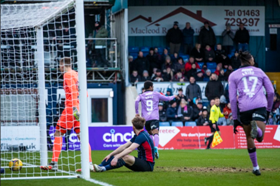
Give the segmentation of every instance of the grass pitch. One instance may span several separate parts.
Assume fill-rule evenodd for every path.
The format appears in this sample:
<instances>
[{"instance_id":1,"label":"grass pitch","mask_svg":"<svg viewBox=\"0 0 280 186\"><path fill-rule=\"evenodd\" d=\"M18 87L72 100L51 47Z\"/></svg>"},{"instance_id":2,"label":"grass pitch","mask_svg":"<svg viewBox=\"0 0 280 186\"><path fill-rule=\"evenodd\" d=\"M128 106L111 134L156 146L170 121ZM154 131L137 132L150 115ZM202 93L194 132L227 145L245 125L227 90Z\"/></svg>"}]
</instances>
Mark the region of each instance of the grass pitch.
<instances>
[{"instance_id":1,"label":"grass pitch","mask_svg":"<svg viewBox=\"0 0 280 186\"><path fill-rule=\"evenodd\" d=\"M257 177L251 173L252 169L252 166L246 149L237 149L235 150L170 150L160 151L160 159L156 161L154 172L133 172L123 167L123 168L101 173L91 173L91 178L113 185L124 186L158 185L162 186L167 185L189 185L187 186L206 185L220 186L231 185L261 186L268 185L280 185L280 149L257 149L258 161L262 175ZM29 180L7 181L1 181L1 185L14 186L31 186L35 185L44 186L59 186L64 185L71 186L84 185L82 186L96 185L82 179L47 179L45 180ZM92 151L93 163L100 163L103 158L110 152L106 151ZM132 154L136 155L136 151Z\"/></svg>"}]
</instances>

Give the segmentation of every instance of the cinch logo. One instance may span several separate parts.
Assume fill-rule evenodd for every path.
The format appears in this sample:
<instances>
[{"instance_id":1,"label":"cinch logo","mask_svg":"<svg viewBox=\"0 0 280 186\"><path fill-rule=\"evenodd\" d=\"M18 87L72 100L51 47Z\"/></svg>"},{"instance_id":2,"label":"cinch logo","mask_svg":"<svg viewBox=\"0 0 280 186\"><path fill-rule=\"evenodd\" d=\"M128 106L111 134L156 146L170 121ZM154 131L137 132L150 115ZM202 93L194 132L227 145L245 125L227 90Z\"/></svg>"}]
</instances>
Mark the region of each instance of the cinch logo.
<instances>
[{"instance_id":1,"label":"cinch logo","mask_svg":"<svg viewBox=\"0 0 280 186\"><path fill-rule=\"evenodd\" d=\"M110 133L105 133L103 136L103 140L106 142L124 142L124 141L126 142L130 140L134 134L132 130L131 133L123 133L125 134L120 133L116 133L115 130L116 129L112 129L111 128Z\"/></svg>"}]
</instances>

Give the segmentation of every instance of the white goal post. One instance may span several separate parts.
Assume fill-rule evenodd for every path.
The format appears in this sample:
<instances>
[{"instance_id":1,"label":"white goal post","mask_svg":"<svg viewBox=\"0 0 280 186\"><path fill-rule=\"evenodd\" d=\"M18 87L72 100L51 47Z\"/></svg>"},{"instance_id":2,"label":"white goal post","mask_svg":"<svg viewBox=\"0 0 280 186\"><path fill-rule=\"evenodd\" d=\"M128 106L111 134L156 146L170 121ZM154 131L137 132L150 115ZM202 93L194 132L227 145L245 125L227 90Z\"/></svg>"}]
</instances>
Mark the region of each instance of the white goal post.
<instances>
[{"instance_id":1,"label":"white goal post","mask_svg":"<svg viewBox=\"0 0 280 186\"><path fill-rule=\"evenodd\" d=\"M1 11L1 84L1 168L5 168L5 173L1 175L1 180L32 179L65 178L74 178L81 177L85 179L90 179L89 166L89 150L88 145L89 139L88 132L86 91L87 87L85 50L84 19L84 4L83 0L65 0L56 2L28 4L1 4ZM80 122L81 138L79 144L74 143L70 145L67 132L63 139L62 151L59 158L58 171L44 171L40 169L40 165L46 165L52 160L52 148L53 134L56 124L54 109L59 113L60 107L51 108L48 114L48 109L49 105L53 105L54 98L51 102L49 99L54 97L53 88L63 86L63 75L59 70L59 60L64 57L71 57L73 67L79 74L79 82ZM13 171L9 169L8 163L16 157L22 161L23 165L21 171ZM74 170L82 168L82 174L77 174ZM68 132L75 135L72 130ZM61 113L55 115L59 117Z\"/></svg>"}]
</instances>

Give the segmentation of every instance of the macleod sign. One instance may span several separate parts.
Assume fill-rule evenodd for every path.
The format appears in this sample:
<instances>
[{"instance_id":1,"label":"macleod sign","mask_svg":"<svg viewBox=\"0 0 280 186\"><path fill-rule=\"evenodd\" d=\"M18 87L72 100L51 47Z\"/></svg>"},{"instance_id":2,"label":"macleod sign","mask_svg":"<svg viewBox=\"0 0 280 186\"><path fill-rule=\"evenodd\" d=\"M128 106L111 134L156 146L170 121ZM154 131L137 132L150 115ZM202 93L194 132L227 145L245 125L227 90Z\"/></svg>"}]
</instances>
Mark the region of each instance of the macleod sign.
<instances>
[{"instance_id":1,"label":"macleod sign","mask_svg":"<svg viewBox=\"0 0 280 186\"><path fill-rule=\"evenodd\" d=\"M192 27L195 31L195 35L198 35L201 27L206 20L211 25L216 35L221 35L224 29L226 24L231 24L232 28L234 32L238 29L238 25L242 22L249 31L251 36L264 36L265 34L264 28L265 20L265 10L264 6L194 6L186 6L180 7L176 6L140 7L129 7L128 14L128 30L129 36L161 36L166 35L167 31L172 27L174 21L178 21L180 30L184 28L186 22L190 22Z\"/></svg>"}]
</instances>

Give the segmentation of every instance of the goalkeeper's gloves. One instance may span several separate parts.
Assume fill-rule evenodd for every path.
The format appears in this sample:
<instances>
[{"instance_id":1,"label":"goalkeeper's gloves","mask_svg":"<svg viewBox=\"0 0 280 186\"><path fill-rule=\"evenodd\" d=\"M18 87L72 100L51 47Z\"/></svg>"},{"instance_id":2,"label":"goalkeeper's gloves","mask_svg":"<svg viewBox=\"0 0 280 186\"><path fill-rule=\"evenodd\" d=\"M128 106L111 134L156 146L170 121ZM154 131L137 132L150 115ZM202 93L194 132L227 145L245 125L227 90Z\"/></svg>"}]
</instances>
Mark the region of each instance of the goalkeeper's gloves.
<instances>
[{"instance_id":1,"label":"goalkeeper's gloves","mask_svg":"<svg viewBox=\"0 0 280 186\"><path fill-rule=\"evenodd\" d=\"M80 114L78 109L76 108L78 107L73 107L73 115L78 122L79 120Z\"/></svg>"},{"instance_id":2,"label":"goalkeeper's gloves","mask_svg":"<svg viewBox=\"0 0 280 186\"><path fill-rule=\"evenodd\" d=\"M234 133L237 134L238 132L237 128L236 130L237 126L241 126L241 122L240 124L239 120L234 120Z\"/></svg>"}]
</instances>

